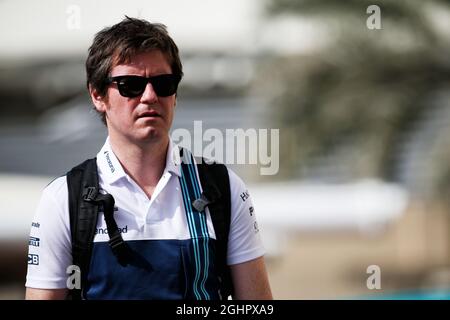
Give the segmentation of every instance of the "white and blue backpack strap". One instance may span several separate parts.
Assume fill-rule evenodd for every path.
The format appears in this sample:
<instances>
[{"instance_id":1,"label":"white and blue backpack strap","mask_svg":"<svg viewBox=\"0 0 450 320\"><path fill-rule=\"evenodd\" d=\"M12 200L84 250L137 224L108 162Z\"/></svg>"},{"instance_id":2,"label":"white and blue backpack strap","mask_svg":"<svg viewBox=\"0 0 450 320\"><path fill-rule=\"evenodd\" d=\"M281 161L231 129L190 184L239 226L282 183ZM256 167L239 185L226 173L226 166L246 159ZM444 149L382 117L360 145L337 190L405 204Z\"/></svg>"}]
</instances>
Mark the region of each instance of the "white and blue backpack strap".
<instances>
[{"instance_id":1,"label":"white and blue backpack strap","mask_svg":"<svg viewBox=\"0 0 450 320\"><path fill-rule=\"evenodd\" d=\"M193 280L191 284L195 299L200 300L210 300L211 298L207 290L205 285L209 275L210 265L212 257L211 256L209 244L210 239L207 224L207 220L205 210L208 200L202 194L197 172L197 167L191 152L183 148L181 158L181 177L179 178L189 231L192 243L194 261Z\"/></svg>"}]
</instances>

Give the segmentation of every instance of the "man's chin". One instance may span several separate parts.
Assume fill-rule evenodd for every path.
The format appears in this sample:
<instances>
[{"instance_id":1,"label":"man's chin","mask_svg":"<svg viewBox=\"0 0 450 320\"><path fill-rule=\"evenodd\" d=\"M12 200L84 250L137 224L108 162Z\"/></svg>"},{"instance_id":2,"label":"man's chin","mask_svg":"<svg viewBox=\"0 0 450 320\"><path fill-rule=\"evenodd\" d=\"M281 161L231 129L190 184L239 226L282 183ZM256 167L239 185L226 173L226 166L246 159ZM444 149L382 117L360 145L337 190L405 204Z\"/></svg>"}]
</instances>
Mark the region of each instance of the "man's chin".
<instances>
[{"instance_id":1,"label":"man's chin","mask_svg":"<svg viewBox=\"0 0 450 320\"><path fill-rule=\"evenodd\" d=\"M136 136L136 140L146 143L152 143L157 142L168 137L168 132L165 131L160 128L148 127L144 128L142 128Z\"/></svg>"}]
</instances>

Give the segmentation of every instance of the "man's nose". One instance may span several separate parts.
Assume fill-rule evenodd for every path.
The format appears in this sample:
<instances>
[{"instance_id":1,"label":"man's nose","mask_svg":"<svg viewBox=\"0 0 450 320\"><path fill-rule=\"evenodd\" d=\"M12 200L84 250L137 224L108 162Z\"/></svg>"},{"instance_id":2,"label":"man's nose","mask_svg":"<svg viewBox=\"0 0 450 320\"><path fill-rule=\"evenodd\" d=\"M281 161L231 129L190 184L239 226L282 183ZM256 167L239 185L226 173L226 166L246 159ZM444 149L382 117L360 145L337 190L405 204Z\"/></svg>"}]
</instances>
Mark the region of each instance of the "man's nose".
<instances>
[{"instance_id":1,"label":"man's nose","mask_svg":"<svg viewBox=\"0 0 450 320\"><path fill-rule=\"evenodd\" d=\"M141 97L141 102L146 103L154 103L157 101L158 97L153 87L150 82L148 82L143 93Z\"/></svg>"}]
</instances>

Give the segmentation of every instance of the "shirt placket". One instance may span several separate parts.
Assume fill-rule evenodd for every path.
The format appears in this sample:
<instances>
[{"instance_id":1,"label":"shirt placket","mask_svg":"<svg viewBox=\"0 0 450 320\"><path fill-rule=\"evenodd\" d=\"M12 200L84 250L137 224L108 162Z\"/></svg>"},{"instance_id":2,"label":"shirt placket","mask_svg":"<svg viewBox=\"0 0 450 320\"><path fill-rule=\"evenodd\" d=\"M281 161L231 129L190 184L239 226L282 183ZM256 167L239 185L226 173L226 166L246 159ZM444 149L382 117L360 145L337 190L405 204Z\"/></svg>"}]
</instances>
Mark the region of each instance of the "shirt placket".
<instances>
[{"instance_id":1,"label":"shirt placket","mask_svg":"<svg viewBox=\"0 0 450 320\"><path fill-rule=\"evenodd\" d=\"M133 205L135 213L136 219L140 229L144 228L146 221L146 215L149 209L150 205L150 200L140 187L131 178L127 176L127 180L130 186L131 186L130 190L132 194L132 199L134 198L135 202Z\"/></svg>"},{"instance_id":2,"label":"shirt placket","mask_svg":"<svg viewBox=\"0 0 450 320\"><path fill-rule=\"evenodd\" d=\"M158 216L161 214L161 196L160 196L164 189L167 185L171 177L171 175L169 172L165 171L154 191L152 198L148 200L148 204L146 207L146 211L145 219L146 223L153 223L157 221L160 221L162 217Z\"/></svg>"}]
</instances>

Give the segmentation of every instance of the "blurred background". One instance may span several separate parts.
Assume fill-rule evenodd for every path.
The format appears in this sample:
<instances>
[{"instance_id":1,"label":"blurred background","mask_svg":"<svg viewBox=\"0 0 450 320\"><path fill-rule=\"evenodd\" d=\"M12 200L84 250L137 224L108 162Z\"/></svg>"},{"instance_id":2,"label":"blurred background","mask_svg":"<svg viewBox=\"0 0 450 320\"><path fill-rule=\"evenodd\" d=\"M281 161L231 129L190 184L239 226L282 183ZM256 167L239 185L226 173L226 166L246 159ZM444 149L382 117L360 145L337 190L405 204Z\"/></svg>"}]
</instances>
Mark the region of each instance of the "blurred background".
<instances>
[{"instance_id":1,"label":"blurred background","mask_svg":"<svg viewBox=\"0 0 450 320\"><path fill-rule=\"evenodd\" d=\"M450 299L450 1L281 0L213 1L200 0L128 1L47 0L39 1L0 0L0 299L23 299L26 272L28 236L33 214L43 188L53 179L87 158L95 155L104 143L106 130L92 108L86 91L84 65L88 48L96 32L121 20L127 15L165 24L180 49L185 75L180 87L174 128L184 128L192 132L195 120L203 120L203 129L279 129L279 171L274 175L260 175L261 163L231 166L247 183L267 251L267 263L274 296L278 299L358 299L372 298L401 299Z\"/></svg>"}]
</instances>

